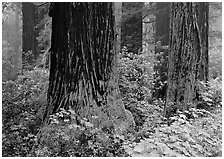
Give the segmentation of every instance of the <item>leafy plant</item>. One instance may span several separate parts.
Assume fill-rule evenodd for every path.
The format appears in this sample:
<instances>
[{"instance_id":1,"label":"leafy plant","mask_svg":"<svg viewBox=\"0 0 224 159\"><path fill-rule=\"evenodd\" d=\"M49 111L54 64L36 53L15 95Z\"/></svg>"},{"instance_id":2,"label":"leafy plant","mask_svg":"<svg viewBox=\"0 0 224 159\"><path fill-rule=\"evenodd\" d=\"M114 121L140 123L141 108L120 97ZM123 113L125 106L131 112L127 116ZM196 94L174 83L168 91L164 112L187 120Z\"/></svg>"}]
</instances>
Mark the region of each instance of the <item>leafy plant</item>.
<instances>
[{"instance_id":1,"label":"leafy plant","mask_svg":"<svg viewBox=\"0 0 224 159\"><path fill-rule=\"evenodd\" d=\"M136 99L140 101L146 100L150 100L151 98L151 89L153 86L153 80L152 67L153 62L151 59L150 54L140 54L138 55L131 52L126 52L128 51L124 48L122 52L119 54L119 58L118 67L120 77L119 80L119 84L122 95L126 98L132 98Z\"/></svg>"},{"instance_id":2,"label":"leafy plant","mask_svg":"<svg viewBox=\"0 0 224 159\"><path fill-rule=\"evenodd\" d=\"M217 112L210 112L205 110L193 108L186 112L180 112L166 121L173 120L169 127L166 123L160 125L158 128L154 128L155 133L151 133L148 138L140 141L129 153L131 156L138 157L146 156L149 157L160 157L164 156L169 157L182 157L186 156L191 157L214 157L222 155L222 143L221 141L222 135L221 109ZM189 118L188 114L191 114L192 118Z\"/></svg>"},{"instance_id":3,"label":"leafy plant","mask_svg":"<svg viewBox=\"0 0 224 159\"><path fill-rule=\"evenodd\" d=\"M199 102L197 107L200 108L207 109L207 110L216 108L221 106L222 96L222 87L221 78L217 77L219 78L213 79L206 83L202 81L200 81L198 82L199 94Z\"/></svg>"},{"instance_id":4,"label":"leafy plant","mask_svg":"<svg viewBox=\"0 0 224 159\"><path fill-rule=\"evenodd\" d=\"M2 126L3 133L2 148L3 156L28 156L33 145L35 140L35 136L39 129L39 127L42 121L42 116L45 102L46 102L45 97L46 95L48 74L47 70L40 69L36 68L35 70L29 71L24 73L24 75L18 77L18 79L14 81L9 81L3 82L2 91L2 106L3 128Z\"/></svg>"},{"instance_id":5,"label":"leafy plant","mask_svg":"<svg viewBox=\"0 0 224 159\"><path fill-rule=\"evenodd\" d=\"M124 138L121 136L113 134L113 128L109 131L103 129L95 128L93 124L89 122L85 119L80 119L73 110L67 110L61 109L61 111L51 116L49 125L43 128L42 133L39 135L37 147L35 150L34 156L39 156L37 157L43 156L72 157L95 157L93 156L102 157L127 156L122 145Z\"/></svg>"},{"instance_id":6,"label":"leafy plant","mask_svg":"<svg viewBox=\"0 0 224 159\"><path fill-rule=\"evenodd\" d=\"M16 52L14 50L7 41L3 41L2 44L2 66L3 70L2 75L3 81L12 80L14 80L16 77L18 72L17 71L18 68L16 68L16 62L14 58L15 55L16 57Z\"/></svg>"},{"instance_id":7,"label":"leafy plant","mask_svg":"<svg viewBox=\"0 0 224 159\"><path fill-rule=\"evenodd\" d=\"M125 107L127 109L131 112L134 117L135 122L137 126L136 129L140 129L140 128L143 124L146 118L147 107L145 107L145 104L140 103L142 102L152 102L152 89L154 84L153 79L153 61L151 55L154 53L150 54L146 54L148 53L142 54L135 54L131 52L128 52L126 48L124 47L122 51L119 55L118 60L119 82L119 86Z\"/></svg>"}]
</instances>

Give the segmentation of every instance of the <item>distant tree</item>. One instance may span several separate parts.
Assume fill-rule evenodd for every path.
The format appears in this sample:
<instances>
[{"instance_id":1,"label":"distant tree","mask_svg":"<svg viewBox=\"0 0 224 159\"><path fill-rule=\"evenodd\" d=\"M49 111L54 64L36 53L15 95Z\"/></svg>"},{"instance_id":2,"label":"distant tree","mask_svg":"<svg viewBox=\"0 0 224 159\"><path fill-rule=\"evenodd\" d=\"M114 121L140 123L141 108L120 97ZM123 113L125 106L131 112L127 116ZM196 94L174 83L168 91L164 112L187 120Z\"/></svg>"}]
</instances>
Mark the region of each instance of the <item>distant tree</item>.
<instances>
[{"instance_id":1,"label":"distant tree","mask_svg":"<svg viewBox=\"0 0 224 159\"><path fill-rule=\"evenodd\" d=\"M74 3L51 3L49 15L52 17L52 30L50 62L50 71L48 95L48 104L45 115L45 120L52 114L56 112L61 108L68 109L72 109L80 116L86 118L95 125L101 125L110 123L117 125L121 124L129 118L130 120L130 114L126 111L119 95L116 66L116 58L119 46L119 28L115 27L119 20L115 14L115 10L118 6L110 2L98 3L76 2Z\"/></svg>"},{"instance_id":2,"label":"distant tree","mask_svg":"<svg viewBox=\"0 0 224 159\"><path fill-rule=\"evenodd\" d=\"M156 14L155 29L155 41L161 41L163 45L168 45L169 43L169 30L170 14L170 2L157 2L156 5L156 11L155 16Z\"/></svg>"},{"instance_id":3,"label":"distant tree","mask_svg":"<svg viewBox=\"0 0 224 159\"><path fill-rule=\"evenodd\" d=\"M155 56L154 73L155 71L154 77L155 81L154 90L153 96L156 98L160 98L164 99L166 96L167 86L166 81L167 83L168 60L168 50L169 38L170 10L170 3L168 2L157 2L156 5L156 11L155 32L155 39L156 43L155 50Z\"/></svg>"},{"instance_id":4,"label":"distant tree","mask_svg":"<svg viewBox=\"0 0 224 159\"><path fill-rule=\"evenodd\" d=\"M3 46L2 52L4 64L3 63L4 74L3 72L4 78L3 76L4 80L14 80L18 77L17 76L21 71L21 3L17 2L12 2L8 3L4 3L2 15L2 20L3 18L2 25L2 41L4 41L2 46ZM10 49L10 50L7 49L11 48Z\"/></svg>"},{"instance_id":5,"label":"distant tree","mask_svg":"<svg viewBox=\"0 0 224 159\"><path fill-rule=\"evenodd\" d=\"M36 23L37 25L36 18L37 14L36 9L37 9L35 5L33 3L29 2L23 2L22 5L23 26L22 29L23 30L22 35L22 46L23 56L22 54L23 68L26 62L28 65L32 65L35 59L38 57L37 52L37 44L36 35L37 37L36 28ZM30 54L27 53L29 52Z\"/></svg>"},{"instance_id":6,"label":"distant tree","mask_svg":"<svg viewBox=\"0 0 224 159\"><path fill-rule=\"evenodd\" d=\"M121 32L122 46L126 46L128 50L128 51L132 52L137 53L142 50L142 27L143 11L144 3L142 2L123 2L122 5L122 19Z\"/></svg>"},{"instance_id":7,"label":"distant tree","mask_svg":"<svg viewBox=\"0 0 224 159\"><path fill-rule=\"evenodd\" d=\"M50 46L51 27L51 16L50 18L48 14L50 3L42 3L40 4L35 4L38 6L37 9L37 20L38 22L36 26L37 28L38 36L37 34L38 47L38 51L40 51L40 53L44 53Z\"/></svg>"},{"instance_id":8,"label":"distant tree","mask_svg":"<svg viewBox=\"0 0 224 159\"><path fill-rule=\"evenodd\" d=\"M38 20L36 27L37 35L36 40L37 38L37 43L38 53L39 57L36 62L36 66L40 67L49 68L49 60L50 52L49 54L51 35L51 27L52 19L53 18L49 17L48 13L50 5L50 3L49 2L45 2L39 3L35 2L35 4L37 7L37 22Z\"/></svg>"},{"instance_id":9,"label":"distant tree","mask_svg":"<svg viewBox=\"0 0 224 159\"><path fill-rule=\"evenodd\" d=\"M16 39L13 44L13 49L14 47L15 51L18 51L20 46L21 40L19 37L21 36L20 33L20 11L21 7L20 3L14 3L15 15L15 20L14 25L15 23L15 32L14 39Z\"/></svg>"},{"instance_id":10,"label":"distant tree","mask_svg":"<svg viewBox=\"0 0 224 159\"><path fill-rule=\"evenodd\" d=\"M169 67L168 68L168 86L166 102L166 107L165 112L167 117L168 116L177 109L182 110L187 110L191 107L195 107L197 102L197 80L200 80L201 67L207 65L205 58L203 58L206 54L204 50L209 48L203 48L203 42L202 38L205 38L206 35L202 35L204 31L202 32L200 27L201 21L207 21L206 16L198 16L204 14L209 10L205 9L200 9L200 7L207 7L207 4L203 5L201 3L191 2L186 2L182 3L178 2L179 3L171 3L171 14L170 21L171 19L170 28L170 48L168 60ZM202 24L207 24L206 22Z\"/></svg>"},{"instance_id":11,"label":"distant tree","mask_svg":"<svg viewBox=\"0 0 224 159\"><path fill-rule=\"evenodd\" d=\"M22 40L21 36L20 19L21 7L21 3L17 2L16 4L15 2L15 40L13 46L14 49L17 53L15 58L16 64L15 66L17 74L21 73L22 65L22 59L21 44L21 40Z\"/></svg>"},{"instance_id":12,"label":"distant tree","mask_svg":"<svg viewBox=\"0 0 224 159\"><path fill-rule=\"evenodd\" d=\"M222 57L222 2L211 2L213 3L209 3L209 76L213 78L221 77L222 75L222 58L219 57Z\"/></svg>"}]
</instances>

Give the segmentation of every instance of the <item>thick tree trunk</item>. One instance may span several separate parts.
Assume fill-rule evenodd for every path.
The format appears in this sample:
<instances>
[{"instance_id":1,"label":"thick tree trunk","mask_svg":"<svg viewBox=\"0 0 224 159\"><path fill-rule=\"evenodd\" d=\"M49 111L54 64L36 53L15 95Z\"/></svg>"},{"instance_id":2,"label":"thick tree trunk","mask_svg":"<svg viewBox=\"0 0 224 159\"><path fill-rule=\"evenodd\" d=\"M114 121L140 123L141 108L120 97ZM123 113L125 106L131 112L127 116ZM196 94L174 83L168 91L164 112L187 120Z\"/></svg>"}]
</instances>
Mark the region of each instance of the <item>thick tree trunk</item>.
<instances>
[{"instance_id":1,"label":"thick tree trunk","mask_svg":"<svg viewBox=\"0 0 224 159\"><path fill-rule=\"evenodd\" d=\"M156 20L155 27L156 25L155 40L157 43L159 40L162 46L156 45L155 48L155 55L154 70L155 74L154 75L155 83L153 92L153 97L165 99L166 95L167 87L166 81L167 82L168 61L168 47L167 47L169 43L169 32L170 12L170 3L168 2L157 2L156 5Z\"/></svg>"},{"instance_id":2,"label":"thick tree trunk","mask_svg":"<svg viewBox=\"0 0 224 159\"><path fill-rule=\"evenodd\" d=\"M22 51L23 53L22 58L23 64L23 68L25 68L26 62L28 65L32 65L34 60L38 57L37 52L37 44L35 26L36 28L36 7L33 3L27 2L23 2L22 5L23 24L22 30L23 28L22 35ZM27 52L30 52L31 50L31 54L27 54Z\"/></svg>"},{"instance_id":3,"label":"thick tree trunk","mask_svg":"<svg viewBox=\"0 0 224 159\"><path fill-rule=\"evenodd\" d=\"M128 116L119 95L119 91L117 82L116 59L119 46L117 46L117 40L119 40L119 28L115 28L115 25L119 23L115 22L114 10L118 5L113 6L113 3L77 3L52 3L51 5L49 14L52 18L52 31L50 65L50 73L48 95L48 106L45 118L56 112L61 108L72 109L80 116L86 118L97 126L101 126L106 125L110 122L116 125L122 124L123 121L127 121Z\"/></svg>"},{"instance_id":4,"label":"thick tree trunk","mask_svg":"<svg viewBox=\"0 0 224 159\"><path fill-rule=\"evenodd\" d=\"M126 46L128 50L128 51L132 52L137 53L142 50L142 19L143 19L142 15L143 11L144 3L140 2L125 2L123 3L122 4L122 21L121 32L122 46Z\"/></svg>"},{"instance_id":5,"label":"thick tree trunk","mask_svg":"<svg viewBox=\"0 0 224 159\"><path fill-rule=\"evenodd\" d=\"M195 107L197 100L196 94L197 90L196 83L199 78L200 71L201 65L203 62L203 57L205 53L202 48L202 38L205 38L199 27L200 22L198 17L199 11L198 9L200 4L198 3L191 3L172 3L171 8L170 43L170 48L168 60L168 86L166 104L166 108L165 112L167 116L175 109L180 109L185 110L191 107ZM175 105L176 108L172 107Z\"/></svg>"}]
</instances>

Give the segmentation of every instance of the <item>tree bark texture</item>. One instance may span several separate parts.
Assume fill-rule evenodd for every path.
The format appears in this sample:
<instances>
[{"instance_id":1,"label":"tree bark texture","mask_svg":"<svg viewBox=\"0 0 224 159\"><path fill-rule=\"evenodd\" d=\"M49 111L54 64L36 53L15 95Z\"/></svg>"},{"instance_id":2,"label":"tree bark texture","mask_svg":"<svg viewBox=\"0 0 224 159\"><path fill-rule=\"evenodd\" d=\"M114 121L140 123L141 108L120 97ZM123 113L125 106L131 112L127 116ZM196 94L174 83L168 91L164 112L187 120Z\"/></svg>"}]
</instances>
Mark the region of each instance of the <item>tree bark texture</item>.
<instances>
[{"instance_id":1,"label":"tree bark texture","mask_svg":"<svg viewBox=\"0 0 224 159\"><path fill-rule=\"evenodd\" d=\"M209 23L209 3L207 2L199 3L198 4L198 13L197 18L199 22L198 22L200 34L201 35L200 40L201 45L200 46L201 51L198 53L202 52L200 61L199 68L198 68L200 71L198 75L199 76L198 79L202 81L208 81L209 71L209 67L208 69L209 63L208 65L209 60L208 55L208 41Z\"/></svg>"},{"instance_id":2,"label":"tree bark texture","mask_svg":"<svg viewBox=\"0 0 224 159\"><path fill-rule=\"evenodd\" d=\"M22 54L23 67L26 67L23 65L27 65L24 63L29 63L27 64L32 65L34 60L38 57L37 52L37 45L36 34L37 34L35 29L36 25L36 7L33 3L29 2L23 2L22 5L23 24L22 29L22 48L23 56ZM31 51L31 55L26 53L30 51Z\"/></svg>"},{"instance_id":3,"label":"tree bark texture","mask_svg":"<svg viewBox=\"0 0 224 159\"><path fill-rule=\"evenodd\" d=\"M119 40L119 28L115 27L116 21L114 13L115 8L114 3L98 3L76 2L74 3L51 3L49 15L52 17L52 31L50 63L50 72L48 94L48 107L46 113L46 119L50 115L56 112L61 108L70 109L74 110L79 116L86 118L97 126L101 126L110 122L114 122L114 124L119 124L123 121L127 120L127 114L120 97L117 81L116 68L116 58L118 49L117 40Z\"/></svg>"},{"instance_id":4,"label":"tree bark texture","mask_svg":"<svg viewBox=\"0 0 224 159\"><path fill-rule=\"evenodd\" d=\"M125 2L123 3L122 4L122 21L121 32L122 46L126 46L128 50L128 51L132 52L137 53L142 50L142 27L143 11L144 3L140 2Z\"/></svg>"},{"instance_id":5,"label":"tree bark texture","mask_svg":"<svg viewBox=\"0 0 224 159\"><path fill-rule=\"evenodd\" d=\"M203 11L199 14L200 3L191 3L188 2L184 3L171 3L171 14L170 21L171 19L170 28L170 48L168 60L168 85L165 114L168 114L173 109L172 106L175 105L179 109L185 110L193 106L194 108L197 101L197 87L196 83L199 78L200 72L202 65L206 65L203 57L205 54L202 43L203 43L205 36L201 30L200 24L202 19L199 18Z\"/></svg>"}]
</instances>

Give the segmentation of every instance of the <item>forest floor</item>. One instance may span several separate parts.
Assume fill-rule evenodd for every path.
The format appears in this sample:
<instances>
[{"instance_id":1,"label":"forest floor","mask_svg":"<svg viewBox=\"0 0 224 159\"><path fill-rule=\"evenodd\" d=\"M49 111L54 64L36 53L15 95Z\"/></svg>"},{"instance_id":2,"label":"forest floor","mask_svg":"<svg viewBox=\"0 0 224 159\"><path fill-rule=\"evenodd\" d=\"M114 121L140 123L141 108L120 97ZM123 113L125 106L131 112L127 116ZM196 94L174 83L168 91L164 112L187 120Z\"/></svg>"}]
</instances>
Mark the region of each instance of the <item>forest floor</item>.
<instances>
[{"instance_id":1,"label":"forest floor","mask_svg":"<svg viewBox=\"0 0 224 159\"><path fill-rule=\"evenodd\" d=\"M138 85L129 80L121 81L121 91L125 107L131 111L135 119L137 127L136 132L120 136L118 141L114 134L107 134L92 128L88 122L89 127L79 127L75 125L82 133L77 140L70 140L72 130L69 124L61 126L54 122L52 127L48 127L47 142L54 148L44 147L36 151L33 155L32 151L33 147L37 140L37 136L41 123L41 118L46 102L46 95L48 82L48 71L43 69L37 68L21 76L15 81L9 81L3 82L2 99L2 117L3 121L2 144L2 155L6 157L47 156L52 156L56 157L63 156L87 156L104 157L109 156L113 157L118 156L147 157L172 157L176 156L179 157L183 156L188 157L222 157L222 117L221 94L221 80L214 80L210 82L209 92L205 93L203 97L203 108L197 109L193 108L188 111L182 112L178 112L173 116L167 119L163 117L164 102L158 100L150 101L146 93L142 93L147 85ZM143 69L145 68L140 65L137 65ZM85 138L87 140L83 140L83 134ZM107 137L107 141L102 139ZM63 112L66 114L69 112ZM80 144L82 140L83 144Z\"/></svg>"},{"instance_id":2,"label":"forest floor","mask_svg":"<svg viewBox=\"0 0 224 159\"><path fill-rule=\"evenodd\" d=\"M149 117L146 124L150 123L155 125L145 127L144 131L140 131L139 135L137 135L134 141L126 142L125 149L128 154L133 157L213 157L222 156L222 111L220 107L212 112L210 112L203 110L199 110L193 109L192 112L196 118L192 119L187 119L186 115L181 113L178 115L172 118L172 122L168 127L168 121L164 120L161 116L154 117L153 114Z\"/></svg>"}]
</instances>

